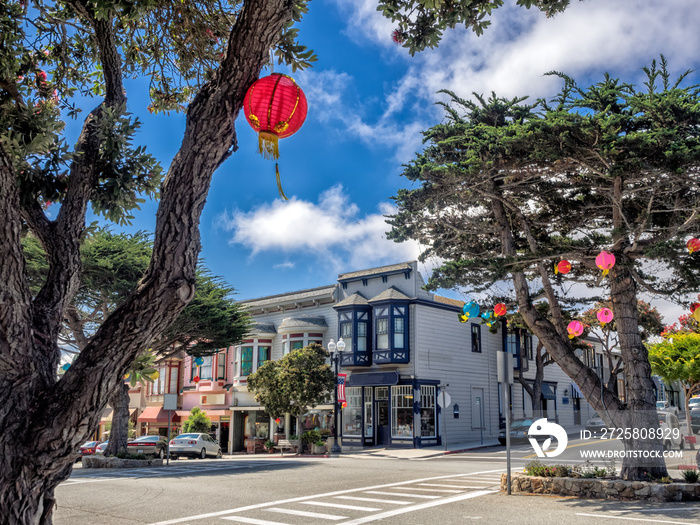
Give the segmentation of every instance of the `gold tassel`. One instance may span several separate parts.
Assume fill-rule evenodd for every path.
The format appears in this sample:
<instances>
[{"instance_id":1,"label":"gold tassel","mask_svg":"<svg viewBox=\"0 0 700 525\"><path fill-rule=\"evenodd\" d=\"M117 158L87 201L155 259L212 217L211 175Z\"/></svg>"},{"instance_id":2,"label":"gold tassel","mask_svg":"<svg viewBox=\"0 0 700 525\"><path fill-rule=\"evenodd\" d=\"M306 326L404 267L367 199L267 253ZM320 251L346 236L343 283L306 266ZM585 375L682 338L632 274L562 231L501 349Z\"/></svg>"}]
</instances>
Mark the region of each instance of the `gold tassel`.
<instances>
[{"instance_id":1,"label":"gold tassel","mask_svg":"<svg viewBox=\"0 0 700 525\"><path fill-rule=\"evenodd\" d=\"M258 151L265 159L272 160L276 160L279 158L278 137L276 134L264 131L260 131L258 137L259 138L258 145Z\"/></svg>"},{"instance_id":2,"label":"gold tassel","mask_svg":"<svg viewBox=\"0 0 700 525\"><path fill-rule=\"evenodd\" d=\"M287 201L289 200L284 193L283 189L282 188L278 165L276 162L276 177L279 195L283 200Z\"/></svg>"}]
</instances>

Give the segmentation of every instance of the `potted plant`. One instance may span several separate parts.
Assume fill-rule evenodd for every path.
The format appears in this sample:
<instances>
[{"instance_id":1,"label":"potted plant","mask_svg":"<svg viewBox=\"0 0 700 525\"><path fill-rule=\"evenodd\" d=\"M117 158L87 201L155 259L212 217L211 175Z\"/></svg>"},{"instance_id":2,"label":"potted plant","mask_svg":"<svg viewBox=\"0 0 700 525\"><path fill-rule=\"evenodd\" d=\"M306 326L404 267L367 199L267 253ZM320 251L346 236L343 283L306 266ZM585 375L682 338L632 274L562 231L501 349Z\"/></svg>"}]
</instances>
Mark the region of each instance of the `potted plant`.
<instances>
[{"instance_id":1,"label":"potted plant","mask_svg":"<svg viewBox=\"0 0 700 525\"><path fill-rule=\"evenodd\" d=\"M321 440L321 436L319 432L315 430L310 430L303 433L301 437L301 442L312 452L312 446L317 442Z\"/></svg>"},{"instance_id":2,"label":"potted plant","mask_svg":"<svg viewBox=\"0 0 700 525\"><path fill-rule=\"evenodd\" d=\"M319 440L314 443L312 449L312 453L318 455L325 454L326 450L326 446L325 442L319 439Z\"/></svg>"},{"instance_id":3,"label":"potted plant","mask_svg":"<svg viewBox=\"0 0 700 525\"><path fill-rule=\"evenodd\" d=\"M268 440L264 443L264 447L267 451L270 454L275 452L275 442L271 441L272 440Z\"/></svg>"}]
</instances>

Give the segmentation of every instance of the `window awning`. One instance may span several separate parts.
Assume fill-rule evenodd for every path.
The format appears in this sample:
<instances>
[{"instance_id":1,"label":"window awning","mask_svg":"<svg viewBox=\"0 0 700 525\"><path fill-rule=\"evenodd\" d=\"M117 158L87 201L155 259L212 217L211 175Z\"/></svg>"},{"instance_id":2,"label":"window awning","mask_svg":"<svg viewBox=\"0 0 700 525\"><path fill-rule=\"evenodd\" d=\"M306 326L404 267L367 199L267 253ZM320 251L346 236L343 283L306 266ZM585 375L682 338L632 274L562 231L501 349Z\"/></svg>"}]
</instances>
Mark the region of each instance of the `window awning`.
<instances>
[{"instance_id":1,"label":"window awning","mask_svg":"<svg viewBox=\"0 0 700 525\"><path fill-rule=\"evenodd\" d=\"M112 421L113 415L113 410L110 408L106 408L103 412L101 420L101 423L109 422ZM129 411L129 416L131 417L134 413L136 410L136 408L130 408Z\"/></svg>"},{"instance_id":2,"label":"window awning","mask_svg":"<svg viewBox=\"0 0 700 525\"><path fill-rule=\"evenodd\" d=\"M374 386L397 385L399 381L399 375L397 371L393 371L389 372L359 373L352 373L348 381L348 386Z\"/></svg>"},{"instance_id":3,"label":"window awning","mask_svg":"<svg viewBox=\"0 0 700 525\"><path fill-rule=\"evenodd\" d=\"M138 418L138 422L153 423L165 423L167 426L168 420L168 411L158 406L145 407L146 408ZM180 418L175 410L172 416L171 422L179 422Z\"/></svg>"},{"instance_id":4,"label":"window awning","mask_svg":"<svg viewBox=\"0 0 700 525\"><path fill-rule=\"evenodd\" d=\"M557 399L552 388L549 384L545 383L542 384L541 395L542 399L551 400Z\"/></svg>"},{"instance_id":5,"label":"window awning","mask_svg":"<svg viewBox=\"0 0 700 525\"><path fill-rule=\"evenodd\" d=\"M581 392L579 388L575 383L571 383L571 396L573 399L582 398L584 397Z\"/></svg>"}]
</instances>

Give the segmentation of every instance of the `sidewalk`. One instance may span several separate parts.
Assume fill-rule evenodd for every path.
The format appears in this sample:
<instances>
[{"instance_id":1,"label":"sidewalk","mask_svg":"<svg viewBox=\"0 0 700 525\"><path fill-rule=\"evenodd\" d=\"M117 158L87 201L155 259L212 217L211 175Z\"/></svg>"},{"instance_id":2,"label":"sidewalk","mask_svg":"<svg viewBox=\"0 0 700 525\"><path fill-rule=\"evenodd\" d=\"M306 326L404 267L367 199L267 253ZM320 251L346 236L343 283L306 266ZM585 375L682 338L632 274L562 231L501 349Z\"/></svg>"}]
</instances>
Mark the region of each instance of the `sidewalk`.
<instances>
[{"instance_id":1,"label":"sidewalk","mask_svg":"<svg viewBox=\"0 0 700 525\"><path fill-rule=\"evenodd\" d=\"M433 446L429 447L404 449L400 448L382 448L376 447L359 450L349 450L346 448L343 450L342 457L363 458L367 459L374 458L399 459L424 459L473 450L493 446L499 446L498 440L492 438L481 441L462 443L448 444L446 448L443 446Z\"/></svg>"}]
</instances>

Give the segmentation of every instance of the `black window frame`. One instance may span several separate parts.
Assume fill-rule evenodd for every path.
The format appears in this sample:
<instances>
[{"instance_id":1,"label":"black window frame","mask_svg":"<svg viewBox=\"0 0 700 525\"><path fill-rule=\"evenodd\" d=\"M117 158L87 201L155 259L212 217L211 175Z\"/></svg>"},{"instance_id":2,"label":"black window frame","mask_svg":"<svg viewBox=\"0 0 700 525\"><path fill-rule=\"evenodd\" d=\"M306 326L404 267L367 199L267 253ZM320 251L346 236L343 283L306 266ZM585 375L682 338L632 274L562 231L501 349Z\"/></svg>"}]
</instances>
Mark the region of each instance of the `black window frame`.
<instances>
[{"instance_id":1,"label":"black window frame","mask_svg":"<svg viewBox=\"0 0 700 525\"><path fill-rule=\"evenodd\" d=\"M474 353L482 353L481 327L479 324L474 323L470 323L471 327L471 351ZM475 334L476 336L476 346L475 343Z\"/></svg>"}]
</instances>

